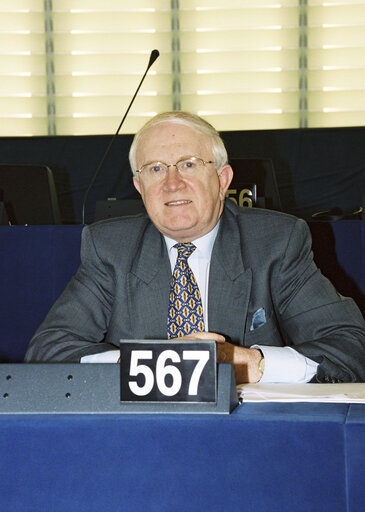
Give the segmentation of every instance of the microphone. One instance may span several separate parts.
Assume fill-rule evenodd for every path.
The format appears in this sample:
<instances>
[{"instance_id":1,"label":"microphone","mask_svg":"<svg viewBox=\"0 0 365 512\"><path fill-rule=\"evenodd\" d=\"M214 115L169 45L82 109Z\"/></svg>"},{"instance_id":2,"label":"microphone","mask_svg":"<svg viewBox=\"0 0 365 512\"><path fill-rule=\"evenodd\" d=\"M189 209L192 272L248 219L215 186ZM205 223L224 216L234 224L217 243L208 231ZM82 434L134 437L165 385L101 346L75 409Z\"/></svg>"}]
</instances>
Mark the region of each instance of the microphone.
<instances>
[{"instance_id":1,"label":"microphone","mask_svg":"<svg viewBox=\"0 0 365 512\"><path fill-rule=\"evenodd\" d=\"M85 224L85 208L88 196L103 166L105 161L116 138L124 122L135 99L146 76L150 68L159 56L160 55L159 50L155 49L151 52L149 61L146 69L137 88L133 97L121 121L117 130L111 140L97 169L87 189L83 200L82 207L82 224Z\"/></svg>"}]
</instances>

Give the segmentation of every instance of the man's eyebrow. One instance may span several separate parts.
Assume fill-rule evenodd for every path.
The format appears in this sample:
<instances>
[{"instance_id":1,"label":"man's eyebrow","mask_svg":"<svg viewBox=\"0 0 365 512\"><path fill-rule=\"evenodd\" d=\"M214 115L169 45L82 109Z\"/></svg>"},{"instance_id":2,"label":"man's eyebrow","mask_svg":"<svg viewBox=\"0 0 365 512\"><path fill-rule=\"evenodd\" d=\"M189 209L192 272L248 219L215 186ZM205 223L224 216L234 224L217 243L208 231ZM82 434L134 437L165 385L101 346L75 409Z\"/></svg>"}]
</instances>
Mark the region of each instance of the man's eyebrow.
<instances>
[{"instance_id":1,"label":"man's eyebrow","mask_svg":"<svg viewBox=\"0 0 365 512\"><path fill-rule=\"evenodd\" d=\"M182 156L178 158L175 163L179 162L179 161L188 159L193 158L201 158L200 156L194 155L189 154L189 155ZM149 164L158 162L167 164L168 163L161 159L152 159L154 160L150 160L142 164L141 167ZM172 165L174 165L173 163Z\"/></svg>"},{"instance_id":2,"label":"man's eyebrow","mask_svg":"<svg viewBox=\"0 0 365 512\"><path fill-rule=\"evenodd\" d=\"M155 159L154 160L150 160L140 165L139 168L146 166L144 165L149 165L153 163L166 163L161 160Z\"/></svg>"}]
</instances>

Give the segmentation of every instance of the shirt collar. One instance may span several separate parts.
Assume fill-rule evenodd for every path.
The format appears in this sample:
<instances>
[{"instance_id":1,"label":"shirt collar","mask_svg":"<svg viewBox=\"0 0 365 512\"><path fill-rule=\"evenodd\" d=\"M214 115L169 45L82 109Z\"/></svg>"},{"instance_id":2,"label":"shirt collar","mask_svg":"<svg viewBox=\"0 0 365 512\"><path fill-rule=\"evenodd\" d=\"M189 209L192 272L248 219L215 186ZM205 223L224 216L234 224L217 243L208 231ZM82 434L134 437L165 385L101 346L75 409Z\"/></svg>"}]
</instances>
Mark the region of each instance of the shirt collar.
<instances>
[{"instance_id":1,"label":"shirt collar","mask_svg":"<svg viewBox=\"0 0 365 512\"><path fill-rule=\"evenodd\" d=\"M219 228L220 218L218 222L215 226L210 232L199 238L194 240L193 243L196 247L196 251L198 251L202 257L207 257L205 258L210 259L213 247L217 234ZM173 246L177 243L176 241L164 235L163 234L169 255L172 250L176 250Z\"/></svg>"}]
</instances>

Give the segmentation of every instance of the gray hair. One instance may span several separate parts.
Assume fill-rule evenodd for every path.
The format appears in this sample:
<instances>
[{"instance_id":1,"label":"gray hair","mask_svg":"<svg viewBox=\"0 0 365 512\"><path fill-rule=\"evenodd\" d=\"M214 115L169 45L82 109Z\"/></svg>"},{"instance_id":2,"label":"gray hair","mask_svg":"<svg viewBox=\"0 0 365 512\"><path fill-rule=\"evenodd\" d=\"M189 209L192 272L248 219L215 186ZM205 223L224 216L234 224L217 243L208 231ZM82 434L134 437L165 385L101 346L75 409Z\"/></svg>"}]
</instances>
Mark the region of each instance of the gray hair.
<instances>
[{"instance_id":1,"label":"gray hair","mask_svg":"<svg viewBox=\"0 0 365 512\"><path fill-rule=\"evenodd\" d=\"M159 114L148 121L135 135L129 151L129 159L131 168L134 175L137 175L136 170L137 166L136 161L136 154L138 145L143 134L150 128L162 123L167 123L167 122L185 125L195 130L199 133L209 136L211 138L214 161L216 166L217 172L225 165L228 163L228 159L227 152L222 139L216 129L209 123L197 115L192 113L181 111L172 111Z\"/></svg>"}]
</instances>

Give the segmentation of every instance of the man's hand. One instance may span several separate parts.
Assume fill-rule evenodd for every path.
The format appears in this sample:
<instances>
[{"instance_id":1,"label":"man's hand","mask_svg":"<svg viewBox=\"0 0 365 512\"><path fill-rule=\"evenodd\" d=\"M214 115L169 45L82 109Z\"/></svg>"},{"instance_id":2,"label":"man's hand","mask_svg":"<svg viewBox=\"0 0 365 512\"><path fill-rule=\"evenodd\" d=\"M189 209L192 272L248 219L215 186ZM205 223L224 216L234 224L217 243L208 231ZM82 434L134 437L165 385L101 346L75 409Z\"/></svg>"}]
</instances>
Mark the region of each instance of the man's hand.
<instances>
[{"instance_id":1,"label":"man's hand","mask_svg":"<svg viewBox=\"0 0 365 512\"><path fill-rule=\"evenodd\" d=\"M256 383L261 379L262 375L259 369L259 363L262 357L259 350L242 347L226 342L224 336L216 333L208 332L197 332L177 339L182 340L192 340L196 339L203 340L213 340L217 342L217 354L218 362L223 363L231 363L233 366L236 382L236 384L251 383Z\"/></svg>"}]
</instances>

